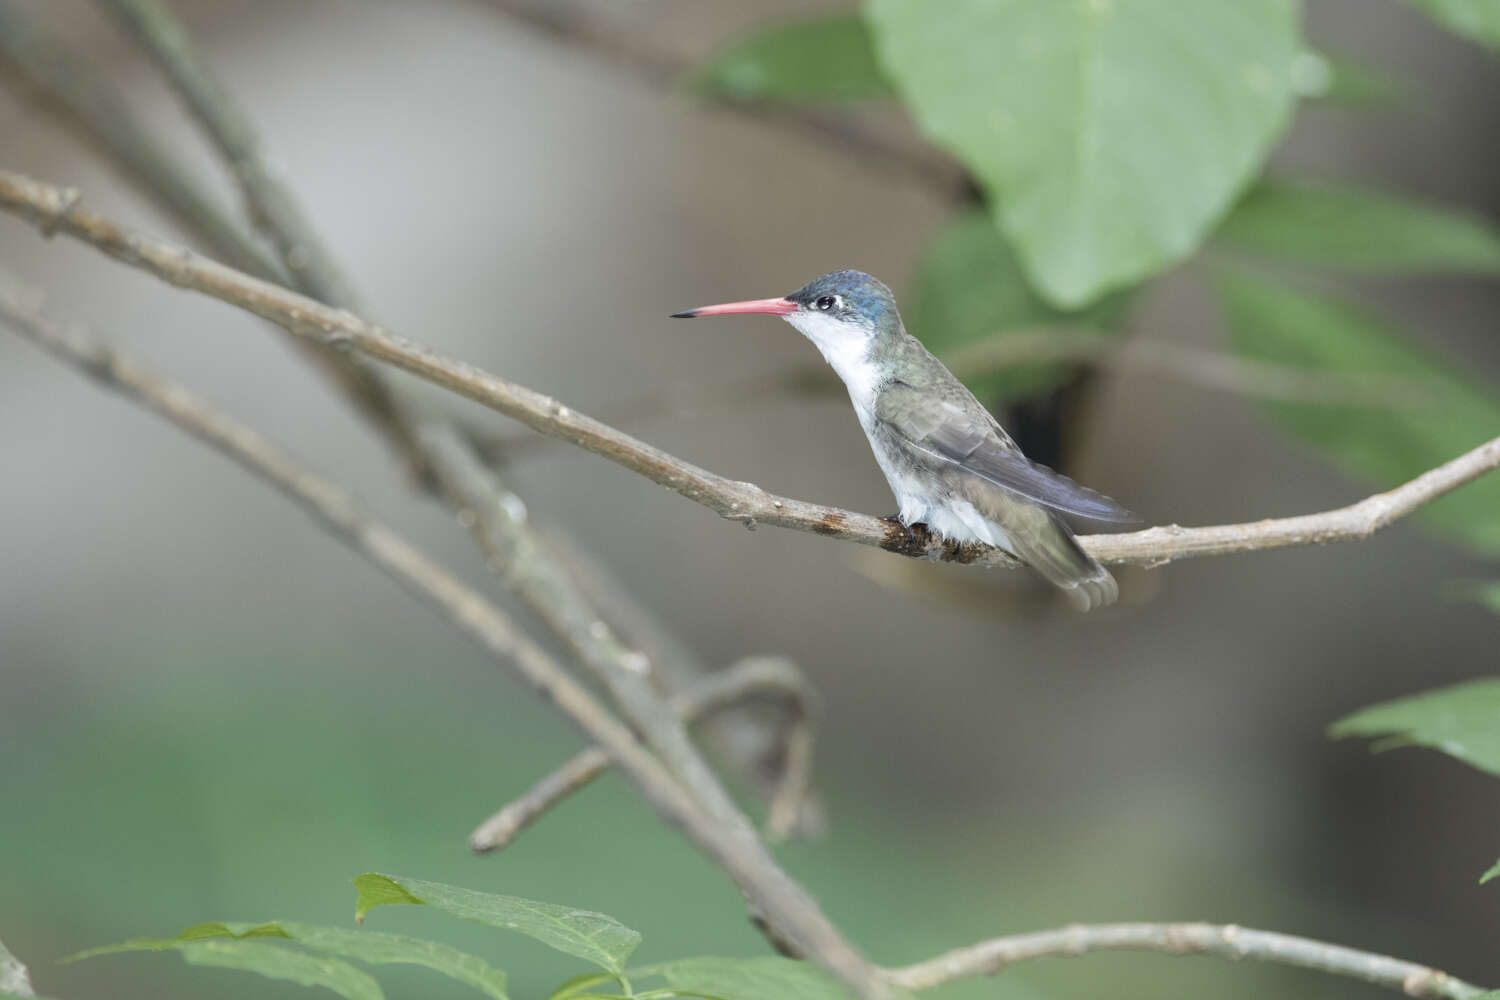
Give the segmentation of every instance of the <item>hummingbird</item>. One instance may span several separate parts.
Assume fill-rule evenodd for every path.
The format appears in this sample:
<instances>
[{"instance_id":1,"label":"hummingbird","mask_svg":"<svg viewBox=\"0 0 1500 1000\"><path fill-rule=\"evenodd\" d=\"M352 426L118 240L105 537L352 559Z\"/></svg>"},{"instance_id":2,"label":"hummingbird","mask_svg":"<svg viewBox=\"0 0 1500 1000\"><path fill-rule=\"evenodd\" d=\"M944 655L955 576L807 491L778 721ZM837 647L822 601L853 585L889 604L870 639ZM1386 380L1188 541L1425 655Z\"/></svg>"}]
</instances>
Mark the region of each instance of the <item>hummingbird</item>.
<instances>
[{"instance_id":1,"label":"hummingbird","mask_svg":"<svg viewBox=\"0 0 1500 1000\"><path fill-rule=\"evenodd\" d=\"M958 542L980 542L1003 549L1035 569L1084 611L1116 601L1119 586L1107 570L1081 548L1063 515L1106 523L1126 523L1137 519L1117 502L1025 457L996 419L936 357L905 329L890 288L869 274L841 269L822 276L784 297L718 304L674 313L675 319L752 313L780 316L813 343L844 384L872 451L899 504L899 521L906 526L921 523L940 536Z\"/></svg>"}]
</instances>

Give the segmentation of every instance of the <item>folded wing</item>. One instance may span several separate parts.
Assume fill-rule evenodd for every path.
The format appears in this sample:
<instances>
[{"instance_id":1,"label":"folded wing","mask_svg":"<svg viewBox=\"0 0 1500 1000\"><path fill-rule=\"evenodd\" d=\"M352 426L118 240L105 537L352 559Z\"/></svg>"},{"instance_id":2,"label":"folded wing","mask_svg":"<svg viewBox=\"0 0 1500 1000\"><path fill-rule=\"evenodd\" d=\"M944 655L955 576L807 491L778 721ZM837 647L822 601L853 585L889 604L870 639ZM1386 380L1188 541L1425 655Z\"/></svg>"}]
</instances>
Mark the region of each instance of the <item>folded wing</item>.
<instances>
[{"instance_id":1,"label":"folded wing","mask_svg":"<svg viewBox=\"0 0 1500 1000\"><path fill-rule=\"evenodd\" d=\"M935 464L954 467L1027 499L1068 515L1105 523L1130 523L1139 518L1109 497L1082 486L1067 477L1027 459L990 419L982 419L960 404L925 394L899 381L884 386L876 401L876 418L903 439L903 443Z\"/></svg>"}]
</instances>

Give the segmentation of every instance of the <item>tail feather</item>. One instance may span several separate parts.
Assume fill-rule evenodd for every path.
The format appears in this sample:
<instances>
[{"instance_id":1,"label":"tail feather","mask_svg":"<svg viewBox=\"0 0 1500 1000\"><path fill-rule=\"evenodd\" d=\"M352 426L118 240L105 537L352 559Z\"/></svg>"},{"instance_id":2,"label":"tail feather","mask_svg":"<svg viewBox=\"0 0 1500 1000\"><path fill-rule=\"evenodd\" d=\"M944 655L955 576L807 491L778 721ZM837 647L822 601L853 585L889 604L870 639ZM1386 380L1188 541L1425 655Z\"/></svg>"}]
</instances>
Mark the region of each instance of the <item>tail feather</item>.
<instances>
[{"instance_id":1,"label":"tail feather","mask_svg":"<svg viewBox=\"0 0 1500 1000\"><path fill-rule=\"evenodd\" d=\"M1085 611L1114 603L1118 597L1118 585L1110 573L1081 548L1068 527L1054 516L1052 530L1039 533L1011 532L1010 539L1014 553L1050 582L1060 588L1080 610Z\"/></svg>"},{"instance_id":2,"label":"tail feather","mask_svg":"<svg viewBox=\"0 0 1500 1000\"><path fill-rule=\"evenodd\" d=\"M976 508L975 514L987 522L992 534L986 535L983 522L974 526L978 535L1004 547L1065 593L1074 605L1084 611L1114 603L1118 596L1118 585L1109 572L1082 549L1068 526L1057 514L1036 504L1019 502L995 492L973 489L968 493Z\"/></svg>"}]
</instances>

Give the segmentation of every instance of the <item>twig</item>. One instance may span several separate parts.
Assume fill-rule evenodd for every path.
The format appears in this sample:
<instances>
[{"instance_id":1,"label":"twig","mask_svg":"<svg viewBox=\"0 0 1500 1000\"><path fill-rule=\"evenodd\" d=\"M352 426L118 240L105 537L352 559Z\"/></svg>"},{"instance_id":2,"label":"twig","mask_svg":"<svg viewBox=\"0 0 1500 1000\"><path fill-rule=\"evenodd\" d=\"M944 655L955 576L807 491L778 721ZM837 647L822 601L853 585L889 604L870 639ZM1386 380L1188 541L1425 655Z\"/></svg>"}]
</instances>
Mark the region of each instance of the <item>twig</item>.
<instances>
[{"instance_id":1,"label":"twig","mask_svg":"<svg viewBox=\"0 0 1500 1000\"><path fill-rule=\"evenodd\" d=\"M175 285L199 291L264 317L297 335L325 343L343 344L420 376L532 427L602 456L734 521L790 528L882 548L908 556L989 566L1016 566L1016 561L1002 550L978 545L954 545L917 526L907 529L898 522L770 494L756 485L729 479L682 460L570 408L555 399L399 337L354 316L244 274L159 239L126 230L113 221L81 207L55 187L0 170L0 207L37 225L71 235ZM1080 541L1091 554L1105 563L1159 566L1178 559L1362 539L1500 465L1499 437L1388 492L1376 494L1350 506L1314 514L1240 524L1187 528L1171 524L1126 534L1085 536Z\"/></svg>"},{"instance_id":2,"label":"twig","mask_svg":"<svg viewBox=\"0 0 1500 1000\"><path fill-rule=\"evenodd\" d=\"M413 409L392 393L391 423L411 441L409 448L451 504L470 513L474 536L507 583L604 683L654 751L715 821L737 836L755 863L760 886L740 885L758 922L779 946L818 961L868 997L884 991L870 963L848 944L805 892L779 868L688 737L684 727L655 688L646 657L622 644L590 605L524 518L515 516L517 506L453 423L442 419L415 420ZM361 309L352 285L328 253L291 192L268 168L249 120L218 81L162 0L108 0L110 6L159 64L233 170L259 227L271 238L296 285L327 303Z\"/></svg>"},{"instance_id":3,"label":"twig","mask_svg":"<svg viewBox=\"0 0 1500 1000\"><path fill-rule=\"evenodd\" d=\"M1306 968L1357 979L1400 990L1413 997L1467 1000L1484 993L1483 989L1454 978L1441 971L1391 957L1279 933L1244 928L1234 925L1128 923L1124 924L1082 925L993 939L910 966L887 970L892 983L910 990L926 990L961 978L999 973L1012 964L1034 958L1079 956L1094 952L1122 950L1158 952L1173 955L1210 955L1232 959L1244 958Z\"/></svg>"},{"instance_id":4,"label":"twig","mask_svg":"<svg viewBox=\"0 0 1500 1000\"><path fill-rule=\"evenodd\" d=\"M544 699L554 704L592 741L602 746L630 777L665 821L685 835L735 880L755 907L805 950L857 987L862 996L884 998L890 991L873 966L846 945L842 954L825 937L843 942L810 898L770 861L759 842L710 814L628 730L558 663L520 630L494 605L363 510L339 488L301 469L263 436L212 408L185 388L153 374L118 353L62 328L41 314L40 295L0 279L0 316L24 337L130 399L139 402L274 485L315 517L325 528L431 605L498 659L513 665Z\"/></svg>"},{"instance_id":5,"label":"twig","mask_svg":"<svg viewBox=\"0 0 1500 1000\"><path fill-rule=\"evenodd\" d=\"M795 817L807 792L809 748L811 744L813 692L799 671L788 661L774 657L755 657L740 661L718 674L711 674L671 699L672 707L685 722L695 722L756 696L773 695L791 704L790 723L784 735L788 760L781 787L772 800L771 835L785 834L789 816ZM487 853L507 846L515 836L555 805L593 780L611 764L608 756L600 747L590 747L580 752L481 824L468 839L473 851Z\"/></svg>"},{"instance_id":6,"label":"twig","mask_svg":"<svg viewBox=\"0 0 1500 1000\"><path fill-rule=\"evenodd\" d=\"M810 137L850 157L865 168L915 179L944 197L963 198L973 191L962 170L937 151L921 143L883 136L850 120L849 116L789 105L763 105L747 102L719 102L715 106L747 118ZM578 4L544 0L486 0L489 6L561 43L584 49L651 86L668 90L683 83L694 70L693 63L581 9Z\"/></svg>"}]
</instances>

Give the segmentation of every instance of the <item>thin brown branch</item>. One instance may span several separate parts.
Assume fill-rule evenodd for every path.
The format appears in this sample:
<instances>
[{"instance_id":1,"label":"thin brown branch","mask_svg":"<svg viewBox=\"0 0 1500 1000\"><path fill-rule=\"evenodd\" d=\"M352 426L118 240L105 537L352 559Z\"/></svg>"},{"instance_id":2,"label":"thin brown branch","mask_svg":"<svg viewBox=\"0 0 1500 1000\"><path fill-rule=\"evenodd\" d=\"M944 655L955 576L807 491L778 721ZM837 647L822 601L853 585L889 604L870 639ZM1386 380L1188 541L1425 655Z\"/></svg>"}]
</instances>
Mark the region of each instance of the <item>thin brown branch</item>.
<instances>
[{"instance_id":1,"label":"thin brown branch","mask_svg":"<svg viewBox=\"0 0 1500 1000\"><path fill-rule=\"evenodd\" d=\"M604 683L658 756L713 818L738 837L755 860L763 885L741 886L755 917L779 945L820 962L864 995L878 995L883 989L870 964L844 940L810 897L775 864L750 825L691 742L680 721L657 691L647 658L619 641L530 525L501 483L490 473L457 427L447 420L427 418L418 423L413 410L392 393L391 423L409 439L409 449L450 504L469 514L475 537L504 580ZM271 238L296 285L326 303L361 309L351 283L323 245L289 188L274 176L261 153L253 126L218 80L164 2L157 0L109 0L109 5L155 59L234 172L259 227Z\"/></svg>"},{"instance_id":2,"label":"thin brown branch","mask_svg":"<svg viewBox=\"0 0 1500 1000\"><path fill-rule=\"evenodd\" d=\"M1018 962L1045 957L1074 957L1102 951L1144 951L1175 955L1209 955L1231 959L1249 959L1317 970L1404 991L1408 996L1446 1000L1468 1000L1486 991L1432 968L1378 954L1279 933L1243 928L1235 925L1139 923L1082 925L992 939L969 947L957 949L917 964L887 971L892 983L910 990L926 990L966 977L995 974Z\"/></svg>"},{"instance_id":3,"label":"thin brown branch","mask_svg":"<svg viewBox=\"0 0 1500 1000\"><path fill-rule=\"evenodd\" d=\"M799 813L808 788L814 694L799 670L790 662L778 657L753 657L738 662L723 671L705 677L671 699L672 709L686 722L697 722L754 697L772 695L789 703L789 723L783 735L786 757L781 786L773 798L769 826L773 838L785 835L789 821ZM506 847L520 832L554 806L598 777L611 764L608 755L599 747L586 748L482 823L469 838L470 849L483 854Z\"/></svg>"},{"instance_id":4,"label":"thin brown branch","mask_svg":"<svg viewBox=\"0 0 1500 1000\"><path fill-rule=\"evenodd\" d=\"M917 526L909 529L895 521L770 494L754 484L728 479L671 455L531 389L411 342L354 316L234 270L162 240L139 234L78 205L76 194L0 170L0 207L35 224L41 231L66 233L174 285L202 292L266 318L297 335L323 343L342 344L417 375L530 426L606 458L728 518L749 525L768 524L882 548L909 556L989 566L1016 566L1016 561L1002 550L978 545L953 545ZM1388 492L1376 494L1348 507L1295 517L1195 528L1167 525L1127 534L1085 536L1080 541L1091 554L1105 563L1157 566L1179 559L1362 539L1500 465L1499 437Z\"/></svg>"},{"instance_id":5,"label":"thin brown branch","mask_svg":"<svg viewBox=\"0 0 1500 1000\"><path fill-rule=\"evenodd\" d=\"M280 268L230 217L118 98L118 89L102 79L90 64L44 36L16 5L0 3L0 66L10 69L22 92L111 159L125 175L169 212L173 220L197 236L220 257L261 278L280 281ZM415 441L394 418L405 424L415 408L404 402L397 411L393 391L380 384L375 372L351 354L292 338L292 343L311 358L395 444L412 471L426 471L427 461L415 451ZM738 742L728 756L731 764L759 783L764 769ZM679 671L671 687L708 673L705 668L689 666ZM270 175L255 171L255 199ZM619 588L598 587L594 599L605 599ZM751 728L749 723L733 726L738 735ZM301 288L316 297L327 288ZM244 117L232 109L228 114L243 125ZM715 720L715 733L730 720ZM662 661L670 669L676 661Z\"/></svg>"},{"instance_id":6,"label":"thin brown branch","mask_svg":"<svg viewBox=\"0 0 1500 1000\"><path fill-rule=\"evenodd\" d=\"M41 313L41 296L0 276L0 318L29 340L113 390L145 406L265 480L298 503L327 530L432 606L496 658L513 666L545 700L557 706L587 738L601 746L628 775L668 825L680 830L741 887L757 912L762 913L810 957L815 956L867 997L885 997L890 991L873 966L845 944L805 892L776 867L757 840L708 812L636 738L553 658L515 626L501 610L363 510L344 491L306 471L257 432L224 415L180 385L161 378L110 349L63 328Z\"/></svg>"},{"instance_id":7,"label":"thin brown branch","mask_svg":"<svg viewBox=\"0 0 1500 1000\"><path fill-rule=\"evenodd\" d=\"M915 179L944 197L966 198L972 190L962 169L935 149L912 139L888 137L858 123L846 114L796 106L723 101L713 106L777 129L812 138L821 145L844 154L865 169ZM588 12L580 4L551 0L486 0L487 5L557 42L583 50L648 85L668 90L678 87L695 71L694 63L636 32L627 31L618 23Z\"/></svg>"}]
</instances>

